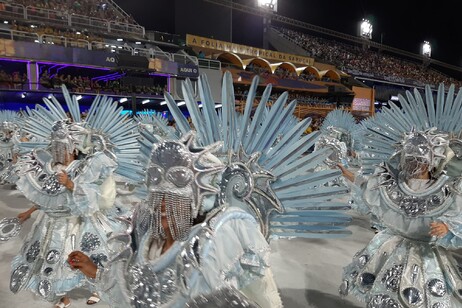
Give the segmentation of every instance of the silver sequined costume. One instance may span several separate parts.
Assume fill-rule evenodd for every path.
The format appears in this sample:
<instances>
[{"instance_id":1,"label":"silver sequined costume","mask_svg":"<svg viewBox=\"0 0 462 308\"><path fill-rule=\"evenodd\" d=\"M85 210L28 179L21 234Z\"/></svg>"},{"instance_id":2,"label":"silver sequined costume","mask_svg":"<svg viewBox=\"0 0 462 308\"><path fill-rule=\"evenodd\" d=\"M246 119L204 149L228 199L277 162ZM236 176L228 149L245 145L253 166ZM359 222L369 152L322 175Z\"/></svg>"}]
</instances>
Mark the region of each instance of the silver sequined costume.
<instances>
[{"instance_id":1,"label":"silver sequined costume","mask_svg":"<svg viewBox=\"0 0 462 308\"><path fill-rule=\"evenodd\" d=\"M460 122L462 98L462 91L454 99L454 86L451 86L446 97L442 85L434 102L430 87L426 87L426 104L418 91L407 93L407 99L400 96L401 109L392 104L390 109L385 110L370 121L365 139L365 152L369 153L368 159L363 161L365 170L371 170L373 165L385 161L363 185L363 199L385 230L377 234L368 245L354 256L352 263L345 268L340 293L344 295L351 293L367 303L368 308L395 307L458 307L462 305L462 277L457 258L452 252L462 247L462 202L460 174L452 177L447 176L442 168L453 155L449 147L449 133L459 131L462 127ZM442 238L433 237L429 234L431 222L444 222L450 231ZM429 171L430 179L419 179L415 178L424 170Z\"/></svg>"},{"instance_id":2,"label":"silver sequined costume","mask_svg":"<svg viewBox=\"0 0 462 308\"><path fill-rule=\"evenodd\" d=\"M192 124L188 122L170 95L166 93L166 101L175 119L177 131L173 132L160 121L156 121L157 129L141 132L141 153L148 161L146 169L148 192L146 199L138 208L133 218L134 225L133 236L121 235L114 238L114 246L126 248L124 252L112 257L111 267L97 272L97 284L105 293L114 307L185 307L185 302L194 302L198 296L216 294L216 289L237 290L262 307L281 307L281 302L267 261L269 250L267 239L282 237L315 237L320 238L344 236L350 234L346 227L351 219L342 212L349 207L332 199L347 192L343 187L325 187L325 183L333 180L341 174L337 169L314 172L314 168L327 157L327 150L308 152L318 138L319 132L304 136L304 132L310 123L310 118L300 122L293 116L295 102L286 105L288 94L284 93L269 109L267 103L271 93L271 85L266 88L259 105L251 118L251 113L259 78L253 80L244 114L236 112L231 73L225 73L223 79L223 109L217 113L206 76L201 76L199 80L202 108L198 107L191 82L187 80L182 87ZM159 228L161 200L165 201L166 216L181 222L174 245L162 255L163 227ZM202 218L189 224L188 215L180 210L169 214L169 208L190 206L191 219ZM202 155L209 163L195 163L195 156L208 149L215 155ZM193 125L195 138L190 138ZM217 167L213 175L205 171L212 170ZM170 230L176 226L169 223Z\"/></svg>"},{"instance_id":3,"label":"silver sequined costume","mask_svg":"<svg viewBox=\"0 0 462 308\"><path fill-rule=\"evenodd\" d=\"M98 97L93 104L86 122L81 121L79 106L76 99L69 96L67 90L63 88L67 106L73 118L69 119L57 99L44 99L48 109L38 106L30 112L23 129L33 136L34 141L20 143L23 150L34 149L26 154L22 155L17 167L20 177L16 184L18 188L38 209L38 216L18 255L13 259L10 289L15 293L24 290L30 290L45 300L54 301L74 288L88 286L86 278L79 272L71 269L67 261L68 254L75 250L85 251L99 267L105 265L109 256L107 240L112 233L120 233L127 229L126 224L113 218L118 214L113 206L116 193L114 174L124 175L124 159L134 159L129 153L138 150L136 124L121 116L116 104L106 98ZM62 171L66 172L73 183L73 190L69 190L58 182L56 174ZM66 165L64 151L72 152L76 149L87 156L74 160ZM136 168L132 168L131 173L136 176ZM117 155L124 157L119 160Z\"/></svg>"}]
</instances>

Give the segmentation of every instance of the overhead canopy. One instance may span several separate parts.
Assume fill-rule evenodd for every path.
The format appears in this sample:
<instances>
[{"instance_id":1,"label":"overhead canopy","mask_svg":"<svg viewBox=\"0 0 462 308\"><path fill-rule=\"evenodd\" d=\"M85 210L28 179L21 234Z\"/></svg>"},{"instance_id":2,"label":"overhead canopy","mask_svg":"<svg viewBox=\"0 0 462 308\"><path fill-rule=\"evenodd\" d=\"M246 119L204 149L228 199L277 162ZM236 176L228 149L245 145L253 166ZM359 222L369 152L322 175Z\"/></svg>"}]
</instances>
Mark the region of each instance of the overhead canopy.
<instances>
[{"instance_id":1,"label":"overhead canopy","mask_svg":"<svg viewBox=\"0 0 462 308\"><path fill-rule=\"evenodd\" d=\"M321 79L321 75L319 71L316 67L312 66L306 66L308 67L303 67L297 68L297 72L299 76L303 73L311 75L314 75L317 80Z\"/></svg>"},{"instance_id":2,"label":"overhead canopy","mask_svg":"<svg viewBox=\"0 0 462 308\"><path fill-rule=\"evenodd\" d=\"M273 73L273 71L270 63L266 59L260 58L251 58L243 60L242 60L246 67L250 65L254 65L268 70L269 72Z\"/></svg>"},{"instance_id":3,"label":"overhead canopy","mask_svg":"<svg viewBox=\"0 0 462 308\"><path fill-rule=\"evenodd\" d=\"M215 59L225 63L230 63L233 65L238 68L243 69L245 68L245 66L241 58L237 55L233 53L227 52L226 52L219 54Z\"/></svg>"},{"instance_id":4,"label":"overhead canopy","mask_svg":"<svg viewBox=\"0 0 462 308\"><path fill-rule=\"evenodd\" d=\"M331 79L332 80L336 81L340 81L341 77L340 76L336 71L332 70L325 70L320 72L321 77L327 77Z\"/></svg>"}]
</instances>

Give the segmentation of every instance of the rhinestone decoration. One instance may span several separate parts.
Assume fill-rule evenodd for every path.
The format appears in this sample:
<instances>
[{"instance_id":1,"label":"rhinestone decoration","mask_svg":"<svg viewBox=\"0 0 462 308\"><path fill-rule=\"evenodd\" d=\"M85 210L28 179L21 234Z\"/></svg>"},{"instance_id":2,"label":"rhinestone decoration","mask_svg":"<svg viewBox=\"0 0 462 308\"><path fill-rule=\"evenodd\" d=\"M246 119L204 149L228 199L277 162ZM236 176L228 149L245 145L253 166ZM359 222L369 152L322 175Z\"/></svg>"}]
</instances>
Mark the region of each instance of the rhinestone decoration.
<instances>
[{"instance_id":1,"label":"rhinestone decoration","mask_svg":"<svg viewBox=\"0 0 462 308\"><path fill-rule=\"evenodd\" d=\"M394 266L386 271L382 278L382 283L386 284L386 289L395 292L398 290L402 274L403 269L403 265L394 265Z\"/></svg>"},{"instance_id":2,"label":"rhinestone decoration","mask_svg":"<svg viewBox=\"0 0 462 308\"><path fill-rule=\"evenodd\" d=\"M5 218L0 221L0 241L7 241L12 238L16 236L20 233L21 227L21 225L18 218Z\"/></svg>"},{"instance_id":3,"label":"rhinestone decoration","mask_svg":"<svg viewBox=\"0 0 462 308\"><path fill-rule=\"evenodd\" d=\"M47 280L42 280L38 285L38 292L42 297L46 298L50 295L51 291L51 283Z\"/></svg>"},{"instance_id":4,"label":"rhinestone decoration","mask_svg":"<svg viewBox=\"0 0 462 308\"><path fill-rule=\"evenodd\" d=\"M347 296L348 295L349 285L349 281L347 280L343 280L343 281L339 288L339 293L344 296Z\"/></svg>"},{"instance_id":5,"label":"rhinestone decoration","mask_svg":"<svg viewBox=\"0 0 462 308\"><path fill-rule=\"evenodd\" d=\"M430 307L433 308L450 308L448 304L439 302L435 303Z\"/></svg>"},{"instance_id":6,"label":"rhinestone decoration","mask_svg":"<svg viewBox=\"0 0 462 308\"><path fill-rule=\"evenodd\" d=\"M29 270L30 270L29 266L25 265L21 265L14 270L11 276L10 285L10 289L13 293L17 293L21 288L22 285L25 281L26 276L29 274Z\"/></svg>"},{"instance_id":7,"label":"rhinestone decoration","mask_svg":"<svg viewBox=\"0 0 462 308\"><path fill-rule=\"evenodd\" d=\"M46 258L46 262L49 264L54 264L58 262L60 258L61 254L58 250L51 250L47 253Z\"/></svg>"},{"instance_id":8,"label":"rhinestone decoration","mask_svg":"<svg viewBox=\"0 0 462 308\"><path fill-rule=\"evenodd\" d=\"M48 176L46 179L44 179L42 187L42 191L50 195L56 195L60 193L64 190L64 186L63 186L58 182L56 174Z\"/></svg>"},{"instance_id":9,"label":"rhinestone decoration","mask_svg":"<svg viewBox=\"0 0 462 308\"><path fill-rule=\"evenodd\" d=\"M439 297L443 297L446 293L446 286L444 282L442 280L438 279L432 279L427 283L427 287L430 293L434 296Z\"/></svg>"},{"instance_id":10,"label":"rhinestone decoration","mask_svg":"<svg viewBox=\"0 0 462 308\"><path fill-rule=\"evenodd\" d=\"M157 276L147 265L146 265L142 267L134 266L129 269L129 278L128 283L131 291L133 295L133 306L140 307L159 307L161 303L160 283Z\"/></svg>"},{"instance_id":11,"label":"rhinestone decoration","mask_svg":"<svg viewBox=\"0 0 462 308\"><path fill-rule=\"evenodd\" d=\"M366 290L370 290L375 281L376 277L371 273L365 273L361 274L359 279L360 285L360 286Z\"/></svg>"},{"instance_id":12,"label":"rhinestone decoration","mask_svg":"<svg viewBox=\"0 0 462 308\"><path fill-rule=\"evenodd\" d=\"M160 278L161 288L162 293L163 295L162 302L170 301L168 300L177 292L176 281L176 273L174 270L167 268L164 272Z\"/></svg>"},{"instance_id":13,"label":"rhinestone decoration","mask_svg":"<svg viewBox=\"0 0 462 308\"><path fill-rule=\"evenodd\" d=\"M172 235L173 239L177 240L182 241L186 240L192 227L192 219L191 215L192 209L192 200L189 198L167 193L165 195L165 204L169 228Z\"/></svg>"},{"instance_id":14,"label":"rhinestone decoration","mask_svg":"<svg viewBox=\"0 0 462 308\"><path fill-rule=\"evenodd\" d=\"M371 299L367 305L367 308L402 308L402 306L396 301L389 296L387 295L376 295L371 298Z\"/></svg>"},{"instance_id":15,"label":"rhinestone decoration","mask_svg":"<svg viewBox=\"0 0 462 308\"><path fill-rule=\"evenodd\" d=\"M35 241L29 248L26 254L26 258L27 262L31 263L35 261L40 251L40 245L39 241Z\"/></svg>"},{"instance_id":16,"label":"rhinestone decoration","mask_svg":"<svg viewBox=\"0 0 462 308\"><path fill-rule=\"evenodd\" d=\"M85 252L89 252L94 250L101 246L101 242L98 236L94 234L87 232L85 232L82 238L80 245L82 251Z\"/></svg>"},{"instance_id":17,"label":"rhinestone decoration","mask_svg":"<svg viewBox=\"0 0 462 308\"><path fill-rule=\"evenodd\" d=\"M413 287L410 287L403 290L402 293L404 297L409 304L415 305L421 302L422 301L422 297L421 292L417 289Z\"/></svg>"},{"instance_id":18,"label":"rhinestone decoration","mask_svg":"<svg viewBox=\"0 0 462 308\"><path fill-rule=\"evenodd\" d=\"M48 267L43 270L43 274L46 276L50 276L52 274L53 270L51 267Z\"/></svg>"},{"instance_id":19,"label":"rhinestone decoration","mask_svg":"<svg viewBox=\"0 0 462 308\"><path fill-rule=\"evenodd\" d=\"M411 217L417 217L425 214L437 208L443 204L445 200L449 197L451 193L447 187L443 187L441 191L430 196L418 197L410 195L406 195L400 188L394 180L390 180L388 173L385 173L386 177L383 177L381 185L387 187L386 192L391 201L400 209L404 212L406 216Z\"/></svg>"},{"instance_id":20,"label":"rhinestone decoration","mask_svg":"<svg viewBox=\"0 0 462 308\"><path fill-rule=\"evenodd\" d=\"M104 264L108 261L108 257L104 254L102 253L98 253L100 254L92 254L90 257L94 264L95 264L99 267L100 267L104 268Z\"/></svg>"},{"instance_id":21,"label":"rhinestone decoration","mask_svg":"<svg viewBox=\"0 0 462 308\"><path fill-rule=\"evenodd\" d=\"M369 256L367 255L363 255L358 258L358 262L359 268L363 268L367 263L369 260Z\"/></svg>"}]
</instances>

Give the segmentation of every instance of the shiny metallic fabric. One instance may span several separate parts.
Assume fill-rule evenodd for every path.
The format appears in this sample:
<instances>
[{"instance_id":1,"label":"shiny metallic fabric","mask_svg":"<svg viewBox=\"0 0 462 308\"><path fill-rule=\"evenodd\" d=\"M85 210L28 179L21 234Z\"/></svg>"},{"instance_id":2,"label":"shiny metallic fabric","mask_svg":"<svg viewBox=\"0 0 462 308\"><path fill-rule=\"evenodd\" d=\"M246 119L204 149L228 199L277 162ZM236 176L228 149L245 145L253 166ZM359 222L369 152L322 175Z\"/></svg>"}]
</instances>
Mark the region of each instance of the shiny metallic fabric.
<instances>
[{"instance_id":1,"label":"shiny metallic fabric","mask_svg":"<svg viewBox=\"0 0 462 308\"><path fill-rule=\"evenodd\" d=\"M31 263L35 261L40 252L40 245L39 241L35 241L29 248L26 254L26 258L27 262Z\"/></svg>"},{"instance_id":2,"label":"shiny metallic fabric","mask_svg":"<svg viewBox=\"0 0 462 308\"><path fill-rule=\"evenodd\" d=\"M46 255L45 259L48 264L54 264L58 262L61 256L61 253L57 250L50 250Z\"/></svg>"},{"instance_id":3,"label":"shiny metallic fabric","mask_svg":"<svg viewBox=\"0 0 462 308\"><path fill-rule=\"evenodd\" d=\"M403 265L394 265L394 266L386 271L383 276L381 281L386 285L387 290L395 292L398 290L402 275L403 269Z\"/></svg>"},{"instance_id":4,"label":"shiny metallic fabric","mask_svg":"<svg viewBox=\"0 0 462 308\"><path fill-rule=\"evenodd\" d=\"M20 265L20 266L16 268L13 272L11 276L10 283L10 289L13 293L17 293L19 291L23 288L23 284L25 283L30 272L30 269L28 265Z\"/></svg>"},{"instance_id":5,"label":"shiny metallic fabric","mask_svg":"<svg viewBox=\"0 0 462 308\"><path fill-rule=\"evenodd\" d=\"M374 274L365 272L367 273L360 274L362 275L359 278L359 282L362 289L366 290L370 290L372 287L375 281L376 277Z\"/></svg>"},{"instance_id":6,"label":"shiny metallic fabric","mask_svg":"<svg viewBox=\"0 0 462 308\"><path fill-rule=\"evenodd\" d=\"M21 229L21 225L18 218L5 218L0 221L0 242L5 241L7 241L15 237L20 233Z\"/></svg>"},{"instance_id":7,"label":"shiny metallic fabric","mask_svg":"<svg viewBox=\"0 0 462 308\"><path fill-rule=\"evenodd\" d=\"M87 232L85 232L81 240L80 247L83 252L90 252L98 248L101 244L101 242L98 236L94 234Z\"/></svg>"},{"instance_id":8,"label":"shiny metallic fabric","mask_svg":"<svg viewBox=\"0 0 462 308\"><path fill-rule=\"evenodd\" d=\"M431 279L427 284L428 291L429 291L431 295L438 297L443 297L446 293L446 286L445 282L439 279Z\"/></svg>"},{"instance_id":9,"label":"shiny metallic fabric","mask_svg":"<svg viewBox=\"0 0 462 308\"><path fill-rule=\"evenodd\" d=\"M402 291L402 294L407 303L411 305L417 305L421 303L423 299L421 292L417 289L413 287L408 287L410 288L407 288Z\"/></svg>"},{"instance_id":10,"label":"shiny metallic fabric","mask_svg":"<svg viewBox=\"0 0 462 308\"><path fill-rule=\"evenodd\" d=\"M393 300L390 296L386 295L375 295L370 300L367 305L367 308L402 308L402 307L397 301Z\"/></svg>"},{"instance_id":11,"label":"shiny metallic fabric","mask_svg":"<svg viewBox=\"0 0 462 308\"><path fill-rule=\"evenodd\" d=\"M224 288L215 291L209 294L199 296L189 301L184 307L191 308L214 308L218 307L235 308L260 308L257 304L249 300L244 294L233 288Z\"/></svg>"}]
</instances>

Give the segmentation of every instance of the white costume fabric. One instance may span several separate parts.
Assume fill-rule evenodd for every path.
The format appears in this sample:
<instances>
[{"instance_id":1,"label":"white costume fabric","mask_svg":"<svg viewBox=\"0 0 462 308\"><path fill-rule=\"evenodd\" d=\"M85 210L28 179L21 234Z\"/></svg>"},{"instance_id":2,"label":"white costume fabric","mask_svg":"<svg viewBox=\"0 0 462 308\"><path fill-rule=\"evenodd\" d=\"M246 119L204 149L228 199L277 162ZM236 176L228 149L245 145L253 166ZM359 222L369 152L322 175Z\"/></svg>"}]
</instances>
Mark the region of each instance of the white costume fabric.
<instances>
[{"instance_id":1,"label":"white costume fabric","mask_svg":"<svg viewBox=\"0 0 462 308\"><path fill-rule=\"evenodd\" d=\"M445 96L444 87L440 86L435 103L429 86L425 92L426 103L416 89L413 94L407 92L407 99L400 95L401 109L391 102L391 107L369 121L364 151L369 154L363 161L363 170L371 170L373 165L381 164L364 184L362 199L376 218L383 230L374 237L368 245L354 256L352 263L345 268L340 292L343 296L350 293L367 303L367 308L397 307L426 307L437 308L458 307L462 305L462 277L457 256L454 250L462 248L462 223L461 174L446 175L443 168L453 155L449 145L450 135L461 130L462 100L462 91L455 97L453 85ZM434 222L444 223L450 231L443 237L431 237L430 224ZM428 173L429 179L418 179L418 175Z\"/></svg>"},{"instance_id":2,"label":"white costume fabric","mask_svg":"<svg viewBox=\"0 0 462 308\"><path fill-rule=\"evenodd\" d=\"M128 181L139 181L141 177L141 165L136 165L137 141L138 134L135 123L120 114L121 109L111 99L97 97L91 106L88 117L82 122L78 101L75 97L71 97L64 86L63 91L70 115L69 119L60 103L53 96L51 100L44 98L45 108L39 105L33 110L28 110L28 116L24 123L23 130L32 136L31 141L19 143L23 154L16 166L16 172L20 177L16 183L18 188L38 209L39 214L20 252L13 260L10 287L11 291L16 293L24 289L30 290L48 301L54 301L74 288L88 285L87 281L81 273L71 269L67 261L68 254L76 249L86 252L96 264L103 267L108 260L109 252L107 241L112 234L124 232L129 226L116 218L119 214L113 205L116 195L115 176L123 177ZM65 171L73 185L72 190L58 183L57 174ZM77 152L81 155L74 160L66 158Z\"/></svg>"},{"instance_id":3,"label":"white costume fabric","mask_svg":"<svg viewBox=\"0 0 462 308\"><path fill-rule=\"evenodd\" d=\"M173 131L161 121L154 120L147 124L158 126L154 129L141 131L140 143L143 160L147 162L146 172L147 196L145 201L138 207L133 218L133 234L114 237L112 243L117 249L124 248L123 252L110 257L110 266L98 271L96 286L104 292L113 307L185 307L185 303L196 308L206 297L208 302L226 306L247 307L251 303L266 308L282 306L268 263L268 239L282 237L340 237L350 234L346 227L352 219L343 212L349 207L331 200L349 191L341 187L326 187L324 184L340 176L339 170L312 171L328 154L327 149L306 154L314 145L320 133L302 136L310 122L310 118L299 123L293 115L296 102L286 105L287 93L283 94L271 108L266 107L272 88L268 86L254 115L250 117L258 83L258 77L253 81L244 114L235 112L232 76L225 72L223 80L223 109L217 113L206 77L201 75L199 86L203 107L199 110L190 80L183 83L183 92L192 123L188 122L171 96L166 93L166 101L175 119L177 131ZM168 250L159 256L163 233L160 210L163 201L168 218L170 231L178 238ZM197 155L206 158L208 162L201 162ZM191 207L189 211L179 210ZM171 225L172 219L178 223Z\"/></svg>"}]
</instances>

